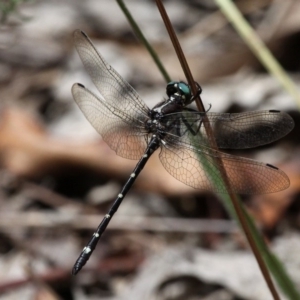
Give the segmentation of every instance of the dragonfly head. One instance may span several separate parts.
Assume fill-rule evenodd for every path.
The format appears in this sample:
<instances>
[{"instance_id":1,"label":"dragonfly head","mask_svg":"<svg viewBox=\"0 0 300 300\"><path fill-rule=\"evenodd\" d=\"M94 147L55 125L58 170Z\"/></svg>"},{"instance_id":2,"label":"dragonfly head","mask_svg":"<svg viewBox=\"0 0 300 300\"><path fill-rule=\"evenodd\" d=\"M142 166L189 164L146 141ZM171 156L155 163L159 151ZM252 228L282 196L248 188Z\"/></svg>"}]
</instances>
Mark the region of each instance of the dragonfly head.
<instances>
[{"instance_id":1,"label":"dragonfly head","mask_svg":"<svg viewBox=\"0 0 300 300\"><path fill-rule=\"evenodd\" d=\"M178 82L173 81L168 83L166 88L166 92L169 98L172 96L177 97L179 96L183 105L187 105L187 104L191 103L192 95L191 90L189 85L181 81L179 82Z\"/></svg>"}]
</instances>

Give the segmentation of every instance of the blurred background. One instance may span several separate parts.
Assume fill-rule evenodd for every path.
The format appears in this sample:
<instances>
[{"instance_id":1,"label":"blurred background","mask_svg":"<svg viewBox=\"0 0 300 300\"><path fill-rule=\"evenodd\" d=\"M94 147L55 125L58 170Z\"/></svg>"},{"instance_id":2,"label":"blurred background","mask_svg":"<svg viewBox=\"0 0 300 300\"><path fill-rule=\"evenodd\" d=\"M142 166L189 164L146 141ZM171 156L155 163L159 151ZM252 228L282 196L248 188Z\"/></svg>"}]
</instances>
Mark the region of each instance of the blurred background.
<instances>
[{"instance_id":1,"label":"blurred background","mask_svg":"<svg viewBox=\"0 0 300 300\"><path fill-rule=\"evenodd\" d=\"M71 269L79 254L134 168L136 162L119 157L105 144L77 107L71 95L72 83L79 82L96 91L74 48L72 33L77 29L84 30L108 62L137 90L148 106L152 107L164 97L166 83L144 47L136 38L124 15L115 1L101 0L74 1L68 0L27 0L20 1L0 0L0 286L0 299L182 299L195 300L272 299L253 256L243 235L223 207L217 195L192 189L173 178L162 166L158 158L159 151L151 158L109 226L88 263L76 277L71 277ZM277 255L300 291L300 206L298 201L300 189L299 122L298 108L294 100L257 60L213 2L205 0L173 1L163 2L176 30L194 77L203 87L202 97L205 107L214 112L241 112L269 109L281 110L289 113L295 120L295 129L279 142L252 150L227 152L276 165L289 176L292 185L287 190L273 194L243 197L245 203L273 252ZM240 0L235 3L287 72L296 85L300 87L300 2L293 0ZM126 0L126 4L149 41L155 49L173 80L185 80L184 76L154 1Z\"/></svg>"}]
</instances>

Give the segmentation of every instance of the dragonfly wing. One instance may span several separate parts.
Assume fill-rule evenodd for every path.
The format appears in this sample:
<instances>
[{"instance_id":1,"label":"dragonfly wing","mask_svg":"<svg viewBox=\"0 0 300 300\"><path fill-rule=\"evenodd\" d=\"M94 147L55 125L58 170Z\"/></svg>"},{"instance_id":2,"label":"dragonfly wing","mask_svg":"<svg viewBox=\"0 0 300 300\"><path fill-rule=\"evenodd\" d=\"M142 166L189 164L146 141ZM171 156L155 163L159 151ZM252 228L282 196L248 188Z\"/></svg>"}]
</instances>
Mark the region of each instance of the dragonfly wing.
<instances>
[{"instance_id":1,"label":"dragonfly wing","mask_svg":"<svg viewBox=\"0 0 300 300\"><path fill-rule=\"evenodd\" d=\"M286 113L278 111L271 110L267 111L257 111L241 113L203 113L195 111L188 111L167 115L164 118L170 122L173 122L174 125L169 133L170 139L179 139L186 144L191 145L191 136L199 135L201 144L208 146L210 145L209 136L207 135L205 123L209 123L218 147L225 149L242 149L255 147L273 142L283 137L293 129L294 125L293 119Z\"/></svg>"},{"instance_id":2,"label":"dragonfly wing","mask_svg":"<svg viewBox=\"0 0 300 300\"><path fill-rule=\"evenodd\" d=\"M133 115L137 113L143 114L147 117L149 109L132 86L123 79L103 58L96 49L91 41L83 31L76 30L73 35L76 48L83 63L93 82L106 101L117 107L121 110L129 114Z\"/></svg>"},{"instance_id":3,"label":"dragonfly wing","mask_svg":"<svg viewBox=\"0 0 300 300\"><path fill-rule=\"evenodd\" d=\"M105 101L102 97L98 97L90 91L80 84L74 84L72 88L72 93L75 101L85 116L102 137L105 142L120 156L130 159L139 159L143 154L147 145L146 141L147 135L144 129L145 117L143 114L133 116L113 106Z\"/></svg>"},{"instance_id":4,"label":"dragonfly wing","mask_svg":"<svg viewBox=\"0 0 300 300\"><path fill-rule=\"evenodd\" d=\"M221 193L228 193L220 175L220 163L221 160L226 171L228 180L234 192L241 194L260 194L277 192L285 189L289 187L289 179L285 173L273 166L249 159L234 156L206 147L200 149L188 148L184 145L177 144L171 145L166 143L162 149L159 156L162 163L166 170L174 177L180 181L194 188Z\"/></svg>"},{"instance_id":5,"label":"dragonfly wing","mask_svg":"<svg viewBox=\"0 0 300 300\"><path fill-rule=\"evenodd\" d=\"M230 114L211 114L210 119L213 119L214 129L214 133L217 143L220 148L224 148L239 149L255 147L273 142L281 138L290 132L294 126L294 121L287 113L273 110L267 111L257 111L240 113Z\"/></svg>"}]
</instances>

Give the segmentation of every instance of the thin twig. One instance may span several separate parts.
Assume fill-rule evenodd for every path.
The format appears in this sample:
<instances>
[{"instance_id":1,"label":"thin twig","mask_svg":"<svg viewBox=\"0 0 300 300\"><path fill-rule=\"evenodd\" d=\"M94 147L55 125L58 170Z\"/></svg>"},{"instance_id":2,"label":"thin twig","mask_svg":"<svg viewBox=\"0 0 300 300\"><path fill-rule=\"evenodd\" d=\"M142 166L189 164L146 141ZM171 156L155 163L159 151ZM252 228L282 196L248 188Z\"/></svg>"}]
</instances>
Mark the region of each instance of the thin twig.
<instances>
[{"instance_id":1,"label":"thin twig","mask_svg":"<svg viewBox=\"0 0 300 300\"><path fill-rule=\"evenodd\" d=\"M258 248L252 235L246 219L238 199L236 195L232 191L224 166L221 159L218 159L219 165L219 170L235 210L239 221L244 231L251 248L255 256L262 273L271 292L275 300L279 300L280 299L273 283L267 267L260 253ZM164 21L172 42L177 54L186 77L194 95L196 94L197 90L194 80L184 55L178 40L175 32L166 12L161 0L156 0L157 5ZM210 126L208 122L203 123L208 124L205 128L211 144L211 147L218 149ZM200 111L205 111L203 104L200 97L196 100L197 106Z\"/></svg>"},{"instance_id":2,"label":"thin twig","mask_svg":"<svg viewBox=\"0 0 300 300\"><path fill-rule=\"evenodd\" d=\"M173 27L169 19L165 9L161 1L157 0L156 1L157 5L164 21L171 40L172 42L180 62L182 68L189 84L191 86L193 95L196 95L198 91L194 80L191 72L188 65L177 37ZM200 96L199 95L196 99L196 103L199 111L204 112L205 112L205 108L204 107Z\"/></svg>"},{"instance_id":3,"label":"thin twig","mask_svg":"<svg viewBox=\"0 0 300 300\"><path fill-rule=\"evenodd\" d=\"M135 217L115 216L114 221L106 230L120 230L141 231L145 230L149 231L166 232L188 232L199 233L203 232L234 233L238 231L238 228L235 222L223 220L204 220L179 218L149 217ZM61 213L57 213L49 212L45 213L39 212L33 212L11 213L6 212L4 213L0 213L0 229L12 231L15 229L38 228L74 228L82 230L93 230L98 224L100 219L104 217L104 215L94 214L76 214L67 212Z\"/></svg>"}]
</instances>

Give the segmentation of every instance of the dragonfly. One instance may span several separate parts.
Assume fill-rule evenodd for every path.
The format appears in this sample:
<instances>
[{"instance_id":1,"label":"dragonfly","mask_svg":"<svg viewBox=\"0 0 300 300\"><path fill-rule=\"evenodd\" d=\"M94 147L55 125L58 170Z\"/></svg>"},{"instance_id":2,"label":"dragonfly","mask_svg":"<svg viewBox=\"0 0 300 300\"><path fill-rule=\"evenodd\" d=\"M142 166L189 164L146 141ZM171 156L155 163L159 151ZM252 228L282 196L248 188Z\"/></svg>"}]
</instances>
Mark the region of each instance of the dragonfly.
<instances>
[{"instance_id":1,"label":"dragonfly","mask_svg":"<svg viewBox=\"0 0 300 300\"><path fill-rule=\"evenodd\" d=\"M159 156L161 162L164 167L173 177L187 185L197 189L219 193L227 193L226 187L219 176L220 162L225 170L227 179L233 191L240 194L258 194L278 192L289 187L289 179L287 175L275 166L250 159L236 156L221 152L217 149L242 149L254 147L270 143L284 136L292 130L294 126L293 120L287 113L276 110L269 110L238 113L224 113L200 112L188 107L202 91L198 84L198 94L192 95L190 86L182 81L173 81L167 84L166 90L167 98L161 101L150 109L131 85L122 78L118 73L99 53L87 35L82 31L76 30L73 35L76 49L87 71L101 95L96 95L79 83L75 83L72 88L72 93L75 101L87 119L110 147L118 155L125 158L139 161L110 208L91 238L80 254L72 270L72 274L76 275L87 262L106 228L138 176L151 156L156 150L160 149ZM211 138L204 128L208 123L214 136L217 148L211 146Z\"/></svg>"}]
</instances>

